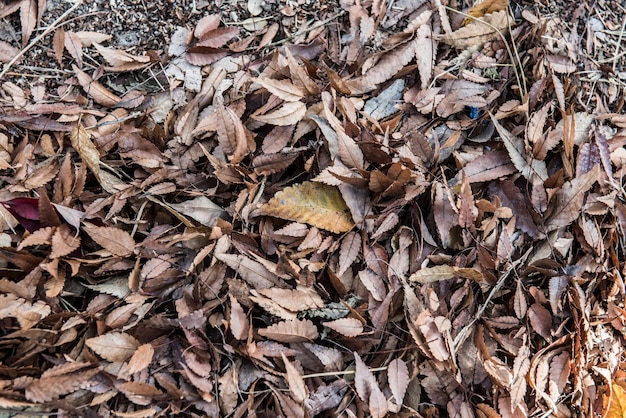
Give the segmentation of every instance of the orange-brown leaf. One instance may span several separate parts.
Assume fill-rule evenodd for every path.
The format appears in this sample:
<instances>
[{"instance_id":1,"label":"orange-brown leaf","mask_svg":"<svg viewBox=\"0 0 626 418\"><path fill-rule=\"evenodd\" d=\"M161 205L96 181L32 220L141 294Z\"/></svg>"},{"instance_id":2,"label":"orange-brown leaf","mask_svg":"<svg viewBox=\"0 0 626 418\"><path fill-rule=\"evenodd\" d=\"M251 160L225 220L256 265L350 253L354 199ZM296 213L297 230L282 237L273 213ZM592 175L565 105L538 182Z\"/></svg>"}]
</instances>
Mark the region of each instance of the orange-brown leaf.
<instances>
[{"instance_id":1,"label":"orange-brown leaf","mask_svg":"<svg viewBox=\"0 0 626 418\"><path fill-rule=\"evenodd\" d=\"M259 210L261 214L294 221L303 222L335 233L346 232L354 226L350 213L339 191L334 187L314 182L303 182L303 183L288 187L276 194L272 199Z\"/></svg>"},{"instance_id":2,"label":"orange-brown leaf","mask_svg":"<svg viewBox=\"0 0 626 418\"><path fill-rule=\"evenodd\" d=\"M623 387L616 383L617 382L612 382L612 394L611 398L609 402L608 411L605 417L608 418L622 418L626 417L626 392Z\"/></svg>"},{"instance_id":3,"label":"orange-brown leaf","mask_svg":"<svg viewBox=\"0 0 626 418\"><path fill-rule=\"evenodd\" d=\"M466 13L473 18L479 18L487 14L507 9L508 5L508 0L484 0L473 7ZM466 18L463 23L466 24L473 20L470 18Z\"/></svg>"}]
</instances>

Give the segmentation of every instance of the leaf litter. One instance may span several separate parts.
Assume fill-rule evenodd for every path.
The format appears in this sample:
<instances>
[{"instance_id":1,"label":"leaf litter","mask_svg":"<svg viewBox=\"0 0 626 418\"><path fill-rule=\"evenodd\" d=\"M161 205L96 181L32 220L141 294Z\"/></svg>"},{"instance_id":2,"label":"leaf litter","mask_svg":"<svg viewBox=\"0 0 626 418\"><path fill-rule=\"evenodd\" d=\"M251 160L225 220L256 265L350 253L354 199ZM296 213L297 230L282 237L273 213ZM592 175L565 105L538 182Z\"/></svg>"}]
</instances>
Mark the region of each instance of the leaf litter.
<instances>
[{"instance_id":1,"label":"leaf litter","mask_svg":"<svg viewBox=\"0 0 626 418\"><path fill-rule=\"evenodd\" d=\"M61 7L52 1L18 0L3 7L0 46L2 67L0 127L1 210L0 285L0 408L17 414L56 413L68 416L436 416L491 417L624 415L626 371L624 367L626 194L623 190L626 128L623 111L626 64L617 35L626 20L624 10L554 1L555 12L533 2L433 2L405 0L396 3L320 2L298 5L253 1L216 5L198 1L189 13L174 6L175 16L188 24L177 28L161 7L154 9L172 35L131 48L117 26L107 31L86 17L83 25L64 25L81 4Z\"/></svg>"}]
</instances>

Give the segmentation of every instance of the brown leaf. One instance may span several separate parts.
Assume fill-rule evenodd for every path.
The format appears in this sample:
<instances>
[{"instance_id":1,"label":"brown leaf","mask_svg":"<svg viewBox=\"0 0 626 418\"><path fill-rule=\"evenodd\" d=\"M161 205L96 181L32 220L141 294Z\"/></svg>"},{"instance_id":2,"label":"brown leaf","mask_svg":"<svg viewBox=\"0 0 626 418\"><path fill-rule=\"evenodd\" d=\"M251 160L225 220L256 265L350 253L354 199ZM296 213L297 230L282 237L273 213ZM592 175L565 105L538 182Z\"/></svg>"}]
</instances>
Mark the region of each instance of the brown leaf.
<instances>
[{"instance_id":1,"label":"brown leaf","mask_svg":"<svg viewBox=\"0 0 626 418\"><path fill-rule=\"evenodd\" d=\"M304 320L294 319L292 320L282 321L265 328L258 330L259 335L276 341L290 343L313 341L317 339L319 335L316 326L309 320Z\"/></svg>"},{"instance_id":2,"label":"brown leaf","mask_svg":"<svg viewBox=\"0 0 626 418\"><path fill-rule=\"evenodd\" d=\"M380 388L373 374L362 360L358 353L354 352L355 364L356 364L355 373L355 385L357 393L361 399L368 404L371 416L377 418L382 418L388 413L387 400Z\"/></svg>"},{"instance_id":3,"label":"brown leaf","mask_svg":"<svg viewBox=\"0 0 626 418\"><path fill-rule=\"evenodd\" d=\"M112 254L121 257L125 257L133 254L135 249L136 243L129 233L118 228L112 227L98 227L88 222L83 222L83 228L92 239Z\"/></svg>"},{"instance_id":4,"label":"brown leaf","mask_svg":"<svg viewBox=\"0 0 626 418\"><path fill-rule=\"evenodd\" d=\"M510 20L507 9L485 15L481 18L475 20L463 27L453 32L440 36L439 39L457 49L467 49L491 40L500 38L500 34L505 32L508 27Z\"/></svg>"},{"instance_id":5,"label":"brown leaf","mask_svg":"<svg viewBox=\"0 0 626 418\"><path fill-rule=\"evenodd\" d=\"M218 28L221 21L221 13L216 13L205 16L197 22L194 32L194 36L198 39L203 39L206 34Z\"/></svg>"},{"instance_id":6,"label":"brown leaf","mask_svg":"<svg viewBox=\"0 0 626 418\"><path fill-rule=\"evenodd\" d=\"M275 274L271 272L262 264L247 257L242 255L230 254L216 254L214 257L226 264L232 269L236 271L240 276L256 289L276 287L283 287L283 281L277 278Z\"/></svg>"},{"instance_id":7,"label":"brown leaf","mask_svg":"<svg viewBox=\"0 0 626 418\"><path fill-rule=\"evenodd\" d=\"M110 65L106 69L119 72L137 70L146 67L150 62L150 58L147 56L138 56L132 55L122 50L103 47L95 41L94 46L98 52L105 60Z\"/></svg>"},{"instance_id":8,"label":"brown leaf","mask_svg":"<svg viewBox=\"0 0 626 418\"><path fill-rule=\"evenodd\" d=\"M301 154L298 152L292 152L290 153L261 154L254 158L252 162L255 172L259 174L268 175L285 171L296 159Z\"/></svg>"},{"instance_id":9,"label":"brown leaf","mask_svg":"<svg viewBox=\"0 0 626 418\"><path fill-rule=\"evenodd\" d=\"M346 81L346 85L353 94L362 94L374 90L382 83L388 80L394 76L406 65L414 58L416 51L416 39L405 43L386 53L376 65L371 68L362 76L358 78Z\"/></svg>"},{"instance_id":10,"label":"brown leaf","mask_svg":"<svg viewBox=\"0 0 626 418\"><path fill-rule=\"evenodd\" d=\"M430 25L425 24L418 29L416 34L415 45L416 55L417 65L420 77L420 84L422 89L427 89L432 77L434 66L436 47L435 42L432 38L432 29Z\"/></svg>"},{"instance_id":11,"label":"brown leaf","mask_svg":"<svg viewBox=\"0 0 626 418\"><path fill-rule=\"evenodd\" d=\"M57 228L52 238L52 251L49 258L57 258L65 256L71 253L80 247L81 243L80 236L69 228L65 223Z\"/></svg>"},{"instance_id":12,"label":"brown leaf","mask_svg":"<svg viewBox=\"0 0 626 418\"><path fill-rule=\"evenodd\" d=\"M286 102L272 112L261 115L253 115L252 118L261 122L272 125L283 126L293 125L300 121L304 116L306 112L306 105L302 102L296 101L294 102Z\"/></svg>"},{"instance_id":13,"label":"brown leaf","mask_svg":"<svg viewBox=\"0 0 626 418\"><path fill-rule=\"evenodd\" d=\"M214 99L214 105L217 117L217 122L216 127L218 140L224 152L229 158L231 163L234 164L241 162L248 152L248 147L247 130L244 126L241 120L231 108L224 105L223 97L217 94Z\"/></svg>"},{"instance_id":14,"label":"brown leaf","mask_svg":"<svg viewBox=\"0 0 626 418\"><path fill-rule=\"evenodd\" d=\"M323 325L344 336L350 338L354 338L363 333L363 325L361 321L355 318L341 318L336 320L327 322L323 322Z\"/></svg>"},{"instance_id":15,"label":"brown leaf","mask_svg":"<svg viewBox=\"0 0 626 418\"><path fill-rule=\"evenodd\" d=\"M222 28L217 28L204 34L201 40L197 44L197 46L216 48L224 47L227 43L238 35L240 30L236 27L224 27Z\"/></svg>"},{"instance_id":16,"label":"brown leaf","mask_svg":"<svg viewBox=\"0 0 626 418\"><path fill-rule=\"evenodd\" d=\"M19 54L19 50L8 43L4 41L0 41L0 62L4 63L8 63L9 62L15 57Z\"/></svg>"},{"instance_id":17,"label":"brown leaf","mask_svg":"<svg viewBox=\"0 0 626 418\"><path fill-rule=\"evenodd\" d=\"M297 286L296 289L275 288L258 289L258 292L262 295L269 298L282 307L293 312L299 312L312 309L318 309L324 307L324 302L323 300L314 289L302 286Z\"/></svg>"},{"instance_id":18,"label":"brown leaf","mask_svg":"<svg viewBox=\"0 0 626 418\"><path fill-rule=\"evenodd\" d=\"M66 31L64 38L64 47L69 53L76 61L78 68L83 68L83 63L82 54L83 54L81 41L75 33L70 31Z\"/></svg>"},{"instance_id":19,"label":"brown leaf","mask_svg":"<svg viewBox=\"0 0 626 418\"><path fill-rule=\"evenodd\" d=\"M356 261L361 249L361 237L355 232L349 232L342 240L339 256L339 268L336 274L340 276Z\"/></svg>"},{"instance_id":20,"label":"brown leaf","mask_svg":"<svg viewBox=\"0 0 626 418\"><path fill-rule=\"evenodd\" d=\"M154 347L150 344L143 344L139 346L130 359L120 372L120 375L130 376L143 370L147 368L151 363L153 359L154 355Z\"/></svg>"},{"instance_id":21,"label":"brown leaf","mask_svg":"<svg viewBox=\"0 0 626 418\"><path fill-rule=\"evenodd\" d=\"M195 220L203 225L210 227L215 226L219 218L226 218L227 214L225 210L205 196L199 196L194 199L185 201L177 204L171 203L168 205L177 211Z\"/></svg>"},{"instance_id":22,"label":"brown leaf","mask_svg":"<svg viewBox=\"0 0 626 418\"><path fill-rule=\"evenodd\" d=\"M79 83L88 96L92 98L97 103L107 107L112 107L121 101L121 98L111 92L99 82L94 80L91 76L81 70L74 64L72 67L77 77Z\"/></svg>"},{"instance_id":23,"label":"brown leaf","mask_svg":"<svg viewBox=\"0 0 626 418\"><path fill-rule=\"evenodd\" d=\"M498 122L492 114L491 118L508 152L512 162L522 175L532 183L535 176L544 182L548 177L547 168L545 162L534 158L526 154L524 141L520 138L515 137Z\"/></svg>"},{"instance_id":24,"label":"brown leaf","mask_svg":"<svg viewBox=\"0 0 626 418\"><path fill-rule=\"evenodd\" d=\"M582 204L586 193L594 184L598 179L600 167L597 164L592 170L582 175L575 178L570 182L567 182L553 197L553 209L552 213L546 220L545 224L547 231L552 231L561 227L566 226L578 218L581 214Z\"/></svg>"},{"instance_id":25,"label":"brown leaf","mask_svg":"<svg viewBox=\"0 0 626 418\"><path fill-rule=\"evenodd\" d=\"M139 341L127 333L119 332L110 332L97 337L89 338L84 342L88 347L101 357L110 362L118 362L125 361L132 357L140 345Z\"/></svg>"},{"instance_id":26,"label":"brown leaf","mask_svg":"<svg viewBox=\"0 0 626 418\"><path fill-rule=\"evenodd\" d=\"M302 375L295 366L290 363L284 353L280 353L285 366L287 378L287 384L293 397L296 402L301 403L308 397L308 391L305 385L304 379Z\"/></svg>"},{"instance_id":27,"label":"brown leaf","mask_svg":"<svg viewBox=\"0 0 626 418\"><path fill-rule=\"evenodd\" d=\"M209 65L227 56L228 54L228 50L220 48L216 48L197 46L197 47L188 48L185 58L189 63L198 66L202 66Z\"/></svg>"},{"instance_id":28,"label":"brown leaf","mask_svg":"<svg viewBox=\"0 0 626 418\"><path fill-rule=\"evenodd\" d=\"M288 80L278 80L265 77L260 77L254 80L270 92L282 100L289 102L297 102L304 98L304 92Z\"/></svg>"},{"instance_id":29,"label":"brown leaf","mask_svg":"<svg viewBox=\"0 0 626 418\"><path fill-rule=\"evenodd\" d=\"M551 335L552 327L552 316L549 311L549 310L540 304L535 303L529 307L528 316L533 330L545 339L550 341L552 337Z\"/></svg>"},{"instance_id":30,"label":"brown leaf","mask_svg":"<svg viewBox=\"0 0 626 418\"><path fill-rule=\"evenodd\" d=\"M35 0L22 0L20 10L20 17L22 32L22 47L26 46L37 24L37 5Z\"/></svg>"},{"instance_id":31,"label":"brown leaf","mask_svg":"<svg viewBox=\"0 0 626 418\"><path fill-rule=\"evenodd\" d=\"M51 245L51 240L56 228L54 227L46 227L44 228L40 228L24 238L18 245L18 251L30 246L47 245Z\"/></svg>"},{"instance_id":32,"label":"brown leaf","mask_svg":"<svg viewBox=\"0 0 626 418\"><path fill-rule=\"evenodd\" d=\"M266 204L261 207L260 214L294 221L303 222L335 233L348 232L354 225L346 205L337 188L319 183L311 182L305 182L286 188L279 192Z\"/></svg>"},{"instance_id":33,"label":"brown leaf","mask_svg":"<svg viewBox=\"0 0 626 418\"><path fill-rule=\"evenodd\" d=\"M482 182L494 180L507 176L516 172L516 168L511 162L506 152L502 150L487 151L474 159L463 167L463 171L470 183Z\"/></svg>"},{"instance_id":34,"label":"brown leaf","mask_svg":"<svg viewBox=\"0 0 626 418\"><path fill-rule=\"evenodd\" d=\"M25 392L26 398L34 402L42 403L57 399L62 395L68 394L76 391L80 389L85 389L97 383L90 380L100 371L96 368L92 368L87 370L55 376L47 377L43 377L35 381L27 386Z\"/></svg>"},{"instance_id":35,"label":"brown leaf","mask_svg":"<svg viewBox=\"0 0 626 418\"><path fill-rule=\"evenodd\" d=\"M238 340L245 340L248 336L249 326L247 317L243 309L235 297L231 294L229 294L230 302L230 320L229 322L231 331L234 337Z\"/></svg>"},{"instance_id":36,"label":"brown leaf","mask_svg":"<svg viewBox=\"0 0 626 418\"><path fill-rule=\"evenodd\" d=\"M394 402L399 411L403 404L405 394L409 385L409 371L404 361L400 359L395 359L389 363L387 370L387 374L389 386L394 398Z\"/></svg>"},{"instance_id":37,"label":"brown leaf","mask_svg":"<svg viewBox=\"0 0 626 418\"><path fill-rule=\"evenodd\" d=\"M26 330L31 328L36 325L39 321L48 316L52 308L42 301L38 301L31 303L12 294L8 294L6 295L0 295L0 319L9 318L16 318L22 330Z\"/></svg>"}]
</instances>

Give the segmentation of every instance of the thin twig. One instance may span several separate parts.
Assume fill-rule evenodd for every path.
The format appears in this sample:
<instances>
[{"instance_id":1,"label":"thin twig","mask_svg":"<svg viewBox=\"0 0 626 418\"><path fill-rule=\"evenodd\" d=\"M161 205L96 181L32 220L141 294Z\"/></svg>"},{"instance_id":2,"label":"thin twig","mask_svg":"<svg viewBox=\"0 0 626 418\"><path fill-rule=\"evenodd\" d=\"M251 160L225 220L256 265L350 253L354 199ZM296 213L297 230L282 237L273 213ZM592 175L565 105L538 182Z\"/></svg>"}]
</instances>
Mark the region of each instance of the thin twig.
<instances>
[{"instance_id":1,"label":"thin twig","mask_svg":"<svg viewBox=\"0 0 626 418\"><path fill-rule=\"evenodd\" d=\"M77 0L75 4L57 19L43 32L34 39L24 48L9 62L4 66L4 68L0 74L0 79L4 76L13 65L28 51L42 39L53 30L56 29L65 18L78 7L82 4L83 0Z\"/></svg>"}]
</instances>

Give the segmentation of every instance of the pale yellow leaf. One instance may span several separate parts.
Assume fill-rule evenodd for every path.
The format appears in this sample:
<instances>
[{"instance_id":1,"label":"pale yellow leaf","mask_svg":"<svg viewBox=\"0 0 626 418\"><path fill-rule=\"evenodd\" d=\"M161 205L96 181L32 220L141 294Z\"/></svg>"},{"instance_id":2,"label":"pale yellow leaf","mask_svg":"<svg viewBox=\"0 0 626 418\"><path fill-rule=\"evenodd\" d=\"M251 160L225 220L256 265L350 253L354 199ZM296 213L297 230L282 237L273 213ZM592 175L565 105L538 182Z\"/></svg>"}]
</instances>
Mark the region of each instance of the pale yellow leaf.
<instances>
[{"instance_id":1,"label":"pale yellow leaf","mask_svg":"<svg viewBox=\"0 0 626 418\"><path fill-rule=\"evenodd\" d=\"M478 18L490 13L506 10L508 6L508 0L485 0L478 3L467 12L470 17L466 18L463 23L464 25L472 21L472 18Z\"/></svg>"},{"instance_id":2,"label":"pale yellow leaf","mask_svg":"<svg viewBox=\"0 0 626 418\"><path fill-rule=\"evenodd\" d=\"M85 343L88 347L101 357L111 362L125 361L132 357L140 345L139 341L132 336L122 332L110 332L97 337L87 339Z\"/></svg>"},{"instance_id":3,"label":"pale yellow leaf","mask_svg":"<svg viewBox=\"0 0 626 418\"><path fill-rule=\"evenodd\" d=\"M260 214L309 224L335 233L346 232L354 226L352 219L345 202L336 188L319 183L311 182L306 182L286 188L279 192L266 204L260 208Z\"/></svg>"}]
</instances>

